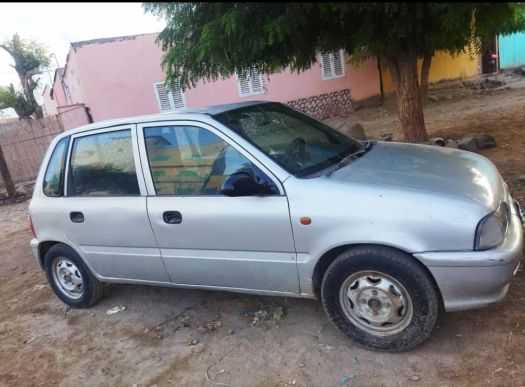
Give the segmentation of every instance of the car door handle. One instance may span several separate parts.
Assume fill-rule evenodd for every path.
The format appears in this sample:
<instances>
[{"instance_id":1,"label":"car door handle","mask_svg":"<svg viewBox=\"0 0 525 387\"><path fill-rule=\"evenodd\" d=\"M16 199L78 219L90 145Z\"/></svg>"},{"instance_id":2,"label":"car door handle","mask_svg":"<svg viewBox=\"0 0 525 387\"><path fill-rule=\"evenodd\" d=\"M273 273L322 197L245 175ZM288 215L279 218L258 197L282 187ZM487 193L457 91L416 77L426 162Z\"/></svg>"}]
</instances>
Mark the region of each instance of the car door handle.
<instances>
[{"instance_id":1,"label":"car door handle","mask_svg":"<svg viewBox=\"0 0 525 387\"><path fill-rule=\"evenodd\" d=\"M178 211L167 211L163 213L163 219L165 223L170 224L180 224L182 221L182 214Z\"/></svg>"},{"instance_id":2,"label":"car door handle","mask_svg":"<svg viewBox=\"0 0 525 387\"><path fill-rule=\"evenodd\" d=\"M70 214L70 218L73 223L80 223L84 222L84 216L82 212L71 212Z\"/></svg>"}]
</instances>

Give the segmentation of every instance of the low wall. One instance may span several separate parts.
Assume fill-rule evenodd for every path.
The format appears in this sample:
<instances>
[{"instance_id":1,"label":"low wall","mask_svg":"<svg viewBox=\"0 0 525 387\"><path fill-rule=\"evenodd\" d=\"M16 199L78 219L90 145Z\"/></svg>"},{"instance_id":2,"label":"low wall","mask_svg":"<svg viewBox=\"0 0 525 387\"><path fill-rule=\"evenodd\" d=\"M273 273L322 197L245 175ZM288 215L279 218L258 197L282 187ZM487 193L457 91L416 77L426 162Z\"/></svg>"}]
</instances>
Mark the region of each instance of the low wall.
<instances>
[{"instance_id":1,"label":"low wall","mask_svg":"<svg viewBox=\"0 0 525 387\"><path fill-rule=\"evenodd\" d=\"M43 157L50 143L57 134L63 132L63 128L60 120L54 117L47 117L39 120L23 120L0 124L0 142L12 179L16 183L32 180L36 178ZM0 185L4 185L0 174Z\"/></svg>"}]
</instances>

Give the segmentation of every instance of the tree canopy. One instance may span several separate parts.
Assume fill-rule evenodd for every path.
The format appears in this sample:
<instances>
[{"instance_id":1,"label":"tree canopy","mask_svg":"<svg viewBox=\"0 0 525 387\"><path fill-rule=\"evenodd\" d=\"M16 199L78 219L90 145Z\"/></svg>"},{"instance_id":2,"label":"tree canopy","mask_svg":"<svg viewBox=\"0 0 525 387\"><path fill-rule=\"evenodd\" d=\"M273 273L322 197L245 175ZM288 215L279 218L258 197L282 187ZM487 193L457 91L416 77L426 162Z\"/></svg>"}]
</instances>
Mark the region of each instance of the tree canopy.
<instances>
[{"instance_id":1,"label":"tree canopy","mask_svg":"<svg viewBox=\"0 0 525 387\"><path fill-rule=\"evenodd\" d=\"M172 86L179 82L182 88L194 86L199 78L216 79L254 70L270 74L290 67L292 71L304 71L316 63L319 52L345 49L350 55L354 64L377 55L384 58L392 74L396 85L400 120L407 141L422 141L426 136L417 71L417 59L441 50L453 53L479 47L478 38L518 30L525 25L525 10L522 3L280 3L144 3L144 9L166 19L167 25L157 38L165 52L163 64L167 74L167 82Z\"/></svg>"}]
</instances>

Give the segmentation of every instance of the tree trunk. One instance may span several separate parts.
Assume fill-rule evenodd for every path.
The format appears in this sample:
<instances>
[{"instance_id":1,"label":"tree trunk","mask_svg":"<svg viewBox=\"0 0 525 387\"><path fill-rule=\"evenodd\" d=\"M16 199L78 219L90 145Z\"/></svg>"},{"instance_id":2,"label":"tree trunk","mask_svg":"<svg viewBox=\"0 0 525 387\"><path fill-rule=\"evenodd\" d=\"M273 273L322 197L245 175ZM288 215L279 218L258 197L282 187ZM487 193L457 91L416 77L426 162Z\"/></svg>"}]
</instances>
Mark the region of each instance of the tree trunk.
<instances>
[{"instance_id":1,"label":"tree trunk","mask_svg":"<svg viewBox=\"0 0 525 387\"><path fill-rule=\"evenodd\" d=\"M23 90L23 92L27 102L31 107L34 112L35 118L43 118L43 113L41 108L39 104L37 103L33 92L36 87L38 82L36 82L32 79L33 75L39 74L38 70L33 70L29 72L25 72L18 69L16 69L18 73L19 77Z\"/></svg>"},{"instance_id":2,"label":"tree trunk","mask_svg":"<svg viewBox=\"0 0 525 387\"><path fill-rule=\"evenodd\" d=\"M3 152L1 145L0 147L0 173L7 191L8 197L15 197L16 193L15 185L14 184L11 178L11 177Z\"/></svg>"},{"instance_id":3,"label":"tree trunk","mask_svg":"<svg viewBox=\"0 0 525 387\"><path fill-rule=\"evenodd\" d=\"M422 103L428 103L428 92L429 78L430 66L431 68L432 55L426 54L423 58L421 73L420 90L421 97Z\"/></svg>"},{"instance_id":4,"label":"tree trunk","mask_svg":"<svg viewBox=\"0 0 525 387\"><path fill-rule=\"evenodd\" d=\"M400 121L404 136L405 142L421 142L427 140L427 135L425 127L419 84L417 68L417 56L415 48L410 48L389 54L386 58L388 66L393 77L396 88L397 102Z\"/></svg>"}]
</instances>

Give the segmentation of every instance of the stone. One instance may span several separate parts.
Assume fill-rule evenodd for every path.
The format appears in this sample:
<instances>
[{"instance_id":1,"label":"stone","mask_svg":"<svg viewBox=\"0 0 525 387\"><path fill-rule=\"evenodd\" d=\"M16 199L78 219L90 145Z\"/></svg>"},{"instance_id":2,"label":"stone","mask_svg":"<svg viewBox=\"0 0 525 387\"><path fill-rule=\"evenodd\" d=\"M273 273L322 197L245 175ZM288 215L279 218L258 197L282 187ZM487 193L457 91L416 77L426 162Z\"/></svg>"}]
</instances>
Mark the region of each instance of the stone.
<instances>
[{"instance_id":1,"label":"stone","mask_svg":"<svg viewBox=\"0 0 525 387\"><path fill-rule=\"evenodd\" d=\"M33 291L33 292L37 292L42 289L46 287L46 285L42 284L38 284L34 286Z\"/></svg>"},{"instance_id":2,"label":"stone","mask_svg":"<svg viewBox=\"0 0 525 387\"><path fill-rule=\"evenodd\" d=\"M382 134L380 140L383 141L392 141L393 139L392 133L385 133L387 134Z\"/></svg>"},{"instance_id":3,"label":"stone","mask_svg":"<svg viewBox=\"0 0 525 387\"><path fill-rule=\"evenodd\" d=\"M29 193L23 184L20 184L15 187L17 195L22 196L27 196Z\"/></svg>"},{"instance_id":4,"label":"stone","mask_svg":"<svg viewBox=\"0 0 525 387\"><path fill-rule=\"evenodd\" d=\"M440 99L436 96L430 96L429 95L428 100L432 102L436 102Z\"/></svg>"},{"instance_id":5,"label":"stone","mask_svg":"<svg viewBox=\"0 0 525 387\"><path fill-rule=\"evenodd\" d=\"M428 140L436 145L443 146L445 146L445 140L441 137L434 137L436 138L430 138L432 139Z\"/></svg>"},{"instance_id":6,"label":"stone","mask_svg":"<svg viewBox=\"0 0 525 387\"><path fill-rule=\"evenodd\" d=\"M195 353L200 353L204 351L205 349L205 348L204 344L200 343L197 344L192 347L192 352Z\"/></svg>"},{"instance_id":7,"label":"stone","mask_svg":"<svg viewBox=\"0 0 525 387\"><path fill-rule=\"evenodd\" d=\"M496 147L496 142L493 136L492 136L488 134L482 134L477 137L478 146L482 149L486 149Z\"/></svg>"},{"instance_id":8,"label":"stone","mask_svg":"<svg viewBox=\"0 0 525 387\"><path fill-rule=\"evenodd\" d=\"M418 375L412 375L410 378L411 381L418 381L420 380L420 376Z\"/></svg>"},{"instance_id":9,"label":"stone","mask_svg":"<svg viewBox=\"0 0 525 387\"><path fill-rule=\"evenodd\" d=\"M468 151L477 152L482 149L486 149L491 148L496 146L495 140L493 136L486 134L471 134L466 136L460 141L458 145L459 149L468 150Z\"/></svg>"},{"instance_id":10,"label":"stone","mask_svg":"<svg viewBox=\"0 0 525 387\"><path fill-rule=\"evenodd\" d=\"M456 140L450 139L448 139L445 145L445 147L449 148L453 148L458 149L459 145L459 144Z\"/></svg>"},{"instance_id":11,"label":"stone","mask_svg":"<svg viewBox=\"0 0 525 387\"><path fill-rule=\"evenodd\" d=\"M334 125L334 127L336 127L338 131L348 136L358 140L366 140L367 138L363 127L360 123L352 124L351 122L347 122L340 125Z\"/></svg>"},{"instance_id":12,"label":"stone","mask_svg":"<svg viewBox=\"0 0 525 387\"><path fill-rule=\"evenodd\" d=\"M276 321L281 321L285 314L284 309L283 307L279 306L280 307L276 307L273 313L273 319Z\"/></svg>"}]
</instances>

